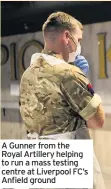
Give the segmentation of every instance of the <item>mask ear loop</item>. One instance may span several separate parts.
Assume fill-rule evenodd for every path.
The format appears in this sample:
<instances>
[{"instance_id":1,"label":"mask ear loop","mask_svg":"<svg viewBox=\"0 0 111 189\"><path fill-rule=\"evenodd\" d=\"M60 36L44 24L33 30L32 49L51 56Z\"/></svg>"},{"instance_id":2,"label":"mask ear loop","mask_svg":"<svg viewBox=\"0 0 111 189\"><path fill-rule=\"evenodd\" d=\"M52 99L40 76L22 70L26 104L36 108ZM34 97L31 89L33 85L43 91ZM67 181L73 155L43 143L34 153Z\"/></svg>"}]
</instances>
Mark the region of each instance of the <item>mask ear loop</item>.
<instances>
[{"instance_id":1,"label":"mask ear loop","mask_svg":"<svg viewBox=\"0 0 111 189\"><path fill-rule=\"evenodd\" d=\"M76 43L74 38L73 38L71 34L70 35L70 36L73 42L76 46L76 51L77 49L77 43Z\"/></svg>"}]
</instances>

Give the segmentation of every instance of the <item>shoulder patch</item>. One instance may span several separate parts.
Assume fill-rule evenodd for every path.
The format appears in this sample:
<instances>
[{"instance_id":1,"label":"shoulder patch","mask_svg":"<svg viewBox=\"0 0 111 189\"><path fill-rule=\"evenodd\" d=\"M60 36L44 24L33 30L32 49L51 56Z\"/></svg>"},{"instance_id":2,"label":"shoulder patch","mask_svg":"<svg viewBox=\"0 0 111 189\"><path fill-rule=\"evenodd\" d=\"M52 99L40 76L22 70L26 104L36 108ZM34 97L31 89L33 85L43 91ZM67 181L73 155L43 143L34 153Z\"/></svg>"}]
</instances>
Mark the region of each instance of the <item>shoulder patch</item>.
<instances>
[{"instance_id":1,"label":"shoulder patch","mask_svg":"<svg viewBox=\"0 0 111 189\"><path fill-rule=\"evenodd\" d=\"M93 93L95 93L91 84L89 83L87 86L89 92L93 95L95 94Z\"/></svg>"}]
</instances>

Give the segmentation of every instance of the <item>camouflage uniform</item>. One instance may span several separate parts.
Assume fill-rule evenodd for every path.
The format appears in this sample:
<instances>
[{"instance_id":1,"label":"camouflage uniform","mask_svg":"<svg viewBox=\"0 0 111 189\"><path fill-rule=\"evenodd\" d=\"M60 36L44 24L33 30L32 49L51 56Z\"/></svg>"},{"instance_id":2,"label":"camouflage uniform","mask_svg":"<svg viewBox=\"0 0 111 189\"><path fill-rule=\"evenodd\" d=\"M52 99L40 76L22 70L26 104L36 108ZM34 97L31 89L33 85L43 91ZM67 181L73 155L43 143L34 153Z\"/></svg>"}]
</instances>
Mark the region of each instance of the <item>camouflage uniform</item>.
<instances>
[{"instance_id":1,"label":"camouflage uniform","mask_svg":"<svg viewBox=\"0 0 111 189\"><path fill-rule=\"evenodd\" d=\"M24 73L21 80L20 89L20 109L21 115L28 131L30 132L34 132L38 133L39 137L42 136L46 137L50 135L61 134L75 131L75 138L82 139L88 139L90 138L86 122L89 118L95 114L97 110L97 108L101 102L101 100L99 96L91 91L88 87L89 81L87 78L79 68L73 65L67 63L56 55L49 52L45 52L41 53L37 53L33 55L31 60L31 64L28 68Z\"/></svg>"},{"instance_id":2,"label":"camouflage uniform","mask_svg":"<svg viewBox=\"0 0 111 189\"><path fill-rule=\"evenodd\" d=\"M39 53L41 54L37 53L33 55L31 64L28 68L24 73L21 80L20 89L20 109L21 115L28 131L34 131L41 135L47 135L74 131L78 127L86 127L86 122L90 117L94 115L96 111L98 106L101 102L100 98L97 94L93 94L89 91L87 86L89 83L89 81L80 69L75 66L68 64L63 60L50 55Z\"/></svg>"}]
</instances>

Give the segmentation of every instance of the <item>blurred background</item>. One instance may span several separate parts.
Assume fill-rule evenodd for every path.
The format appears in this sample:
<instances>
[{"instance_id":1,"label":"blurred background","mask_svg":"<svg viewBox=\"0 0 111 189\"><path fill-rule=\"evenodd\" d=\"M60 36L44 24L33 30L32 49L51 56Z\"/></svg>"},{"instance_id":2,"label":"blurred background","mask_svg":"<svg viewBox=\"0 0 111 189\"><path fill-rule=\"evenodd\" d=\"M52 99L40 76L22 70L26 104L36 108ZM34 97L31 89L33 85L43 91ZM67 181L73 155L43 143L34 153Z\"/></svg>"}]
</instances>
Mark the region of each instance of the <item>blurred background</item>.
<instances>
[{"instance_id":1,"label":"blurred background","mask_svg":"<svg viewBox=\"0 0 111 189\"><path fill-rule=\"evenodd\" d=\"M25 69L29 66L32 53L40 52L43 48L44 44L41 29L42 25L49 15L51 13L54 11L63 11L70 14L83 23L84 27L84 31L82 43L82 53L88 61L90 68L89 74L88 76L91 81L95 91L100 95L102 99L106 117L105 123L103 128L101 129L90 130L91 135L94 140L94 148L101 167L106 186L106 189L111 189L111 2L84 2L86 1L78 2L73 2L69 1L65 2L61 1L45 2L28 1L26 2L22 1L14 2L9 1L5 2L1 2L1 33L2 37L1 42L1 78L2 76L1 85L1 139L22 139L26 138L26 131L22 122L19 111L19 87L20 79Z\"/></svg>"}]
</instances>

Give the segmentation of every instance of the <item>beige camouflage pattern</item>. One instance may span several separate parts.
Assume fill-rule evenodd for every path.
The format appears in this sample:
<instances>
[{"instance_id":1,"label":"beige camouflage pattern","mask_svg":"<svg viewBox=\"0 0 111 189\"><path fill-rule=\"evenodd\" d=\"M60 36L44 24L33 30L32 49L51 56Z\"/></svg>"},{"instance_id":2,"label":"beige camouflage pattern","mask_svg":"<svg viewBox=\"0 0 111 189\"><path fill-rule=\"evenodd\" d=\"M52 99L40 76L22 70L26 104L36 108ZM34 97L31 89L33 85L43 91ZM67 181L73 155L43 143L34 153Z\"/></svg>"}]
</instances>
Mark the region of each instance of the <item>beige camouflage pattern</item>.
<instances>
[{"instance_id":1,"label":"beige camouflage pattern","mask_svg":"<svg viewBox=\"0 0 111 189\"><path fill-rule=\"evenodd\" d=\"M32 136L35 133L34 137L36 137L36 133L38 133L37 137L42 136L50 138L51 137L62 137L61 133L68 135L74 133L71 131L76 131L71 139L88 139L90 138L88 130L86 125L86 121L93 115L94 115L96 111L98 106L102 102L99 96L95 94L93 95L88 91L87 86L89 82L85 75L81 71L81 70L73 65L68 64L51 53L49 56L44 54L35 54L32 56L31 63L30 67L25 71L22 77L20 87L20 109L21 115L27 128L30 133L29 134L33 133ZM96 158L94 153L94 184L93 189L101 189L105 188L104 183L99 165ZM61 134L59 135L55 135L53 134Z\"/></svg>"},{"instance_id":2,"label":"beige camouflage pattern","mask_svg":"<svg viewBox=\"0 0 111 189\"><path fill-rule=\"evenodd\" d=\"M20 88L20 109L21 115L28 131L31 132L36 132L40 135L47 135L60 133L71 132L78 128L83 127L87 128L86 125L86 120L96 112L97 108L100 103L100 97L97 97L89 92L87 88L89 81L80 69L73 65L71 65L62 60L55 55L50 54L48 55L44 53L37 53L33 55L31 60L31 64L28 68L24 73L21 79ZM87 136L84 137L87 138Z\"/></svg>"}]
</instances>

